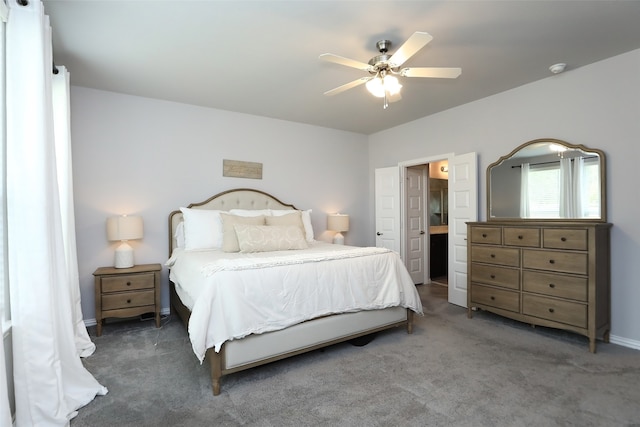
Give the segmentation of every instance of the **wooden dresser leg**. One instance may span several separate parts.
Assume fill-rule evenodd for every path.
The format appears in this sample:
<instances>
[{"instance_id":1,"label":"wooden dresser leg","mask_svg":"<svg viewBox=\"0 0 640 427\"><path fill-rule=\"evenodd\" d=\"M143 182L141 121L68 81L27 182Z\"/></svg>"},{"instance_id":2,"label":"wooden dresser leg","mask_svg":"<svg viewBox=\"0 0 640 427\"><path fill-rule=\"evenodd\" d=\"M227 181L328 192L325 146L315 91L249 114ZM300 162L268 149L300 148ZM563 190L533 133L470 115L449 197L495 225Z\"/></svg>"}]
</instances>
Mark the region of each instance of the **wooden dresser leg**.
<instances>
[{"instance_id":1,"label":"wooden dresser leg","mask_svg":"<svg viewBox=\"0 0 640 427\"><path fill-rule=\"evenodd\" d=\"M590 338L589 341L589 351L592 353L596 353L596 339L594 338Z\"/></svg>"}]
</instances>

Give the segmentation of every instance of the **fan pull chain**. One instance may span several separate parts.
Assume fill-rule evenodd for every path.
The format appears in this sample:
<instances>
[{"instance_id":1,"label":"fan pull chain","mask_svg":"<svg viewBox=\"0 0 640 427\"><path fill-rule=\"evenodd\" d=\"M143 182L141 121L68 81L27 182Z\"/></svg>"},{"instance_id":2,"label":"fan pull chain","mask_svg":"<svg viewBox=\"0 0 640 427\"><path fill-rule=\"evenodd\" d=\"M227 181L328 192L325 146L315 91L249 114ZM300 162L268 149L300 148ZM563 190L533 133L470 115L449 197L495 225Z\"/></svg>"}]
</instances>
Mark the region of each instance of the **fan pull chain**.
<instances>
[{"instance_id":1,"label":"fan pull chain","mask_svg":"<svg viewBox=\"0 0 640 427\"><path fill-rule=\"evenodd\" d=\"M387 91L385 90L384 94L383 109L387 109L388 105L387 95Z\"/></svg>"}]
</instances>

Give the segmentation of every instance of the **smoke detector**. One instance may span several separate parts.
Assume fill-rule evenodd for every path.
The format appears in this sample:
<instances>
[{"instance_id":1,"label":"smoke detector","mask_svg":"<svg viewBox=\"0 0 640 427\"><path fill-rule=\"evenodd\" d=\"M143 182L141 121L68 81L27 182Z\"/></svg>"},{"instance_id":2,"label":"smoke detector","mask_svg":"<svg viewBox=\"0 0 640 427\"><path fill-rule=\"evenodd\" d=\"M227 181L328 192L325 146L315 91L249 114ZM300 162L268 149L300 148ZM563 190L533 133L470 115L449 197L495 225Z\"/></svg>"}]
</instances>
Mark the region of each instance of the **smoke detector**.
<instances>
[{"instance_id":1,"label":"smoke detector","mask_svg":"<svg viewBox=\"0 0 640 427\"><path fill-rule=\"evenodd\" d=\"M565 70L566 66L566 64L564 63L558 63L549 67L549 69L553 74L557 74L561 73Z\"/></svg>"}]
</instances>

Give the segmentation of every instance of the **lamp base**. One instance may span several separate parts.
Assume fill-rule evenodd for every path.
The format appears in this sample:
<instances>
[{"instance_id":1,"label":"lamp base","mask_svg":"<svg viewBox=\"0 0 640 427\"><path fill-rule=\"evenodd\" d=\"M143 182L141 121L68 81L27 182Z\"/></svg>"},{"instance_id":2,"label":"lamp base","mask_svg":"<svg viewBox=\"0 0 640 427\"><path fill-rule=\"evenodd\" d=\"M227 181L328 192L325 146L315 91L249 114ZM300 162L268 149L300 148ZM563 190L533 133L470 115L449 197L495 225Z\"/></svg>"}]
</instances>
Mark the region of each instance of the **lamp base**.
<instances>
[{"instance_id":1,"label":"lamp base","mask_svg":"<svg viewBox=\"0 0 640 427\"><path fill-rule=\"evenodd\" d=\"M119 247L115 250L115 268L129 268L134 266L133 258L133 248L124 240Z\"/></svg>"},{"instance_id":2,"label":"lamp base","mask_svg":"<svg viewBox=\"0 0 640 427\"><path fill-rule=\"evenodd\" d=\"M344 245L344 236L339 232L338 232L334 235L333 240L333 244L335 244Z\"/></svg>"}]
</instances>

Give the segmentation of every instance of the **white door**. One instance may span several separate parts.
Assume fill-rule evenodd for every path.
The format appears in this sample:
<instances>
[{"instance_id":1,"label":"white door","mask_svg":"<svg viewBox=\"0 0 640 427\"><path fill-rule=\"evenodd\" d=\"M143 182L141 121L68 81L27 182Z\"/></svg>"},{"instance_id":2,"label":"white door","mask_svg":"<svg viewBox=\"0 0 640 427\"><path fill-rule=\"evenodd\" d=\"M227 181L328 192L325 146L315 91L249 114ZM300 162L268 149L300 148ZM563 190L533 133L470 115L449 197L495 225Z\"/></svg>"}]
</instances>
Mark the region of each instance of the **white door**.
<instances>
[{"instance_id":1,"label":"white door","mask_svg":"<svg viewBox=\"0 0 640 427\"><path fill-rule=\"evenodd\" d=\"M400 203L399 167L388 167L386 168L380 168L375 170L375 209L376 243L376 247L384 247L400 253Z\"/></svg>"},{"instance_id":2,"label":"white door","mask_svg":"<svg viewBox=\"0 0 640 427\"><path fill-rule=\"evenodd\" d=\"M449 302L460 306L467 307L467 229L466 222L477 221L478 210L477 203L477 164L476 153L468 153L449 158L449 264L448 268L449 272L448 297Z\"/></svg>"},{"instance_id":3,"label":"white door","mask_svg":"<svg viewBox=\"0 0 640 427\"><path fill-rule=\"evenodd\" d=\"M406 265L415 285L425 283L425 270L426 266L425 257L426 231L425 218L425 202L426 166L424 165L406 168L406 222Z\"/></svg>"}]
</instances>

